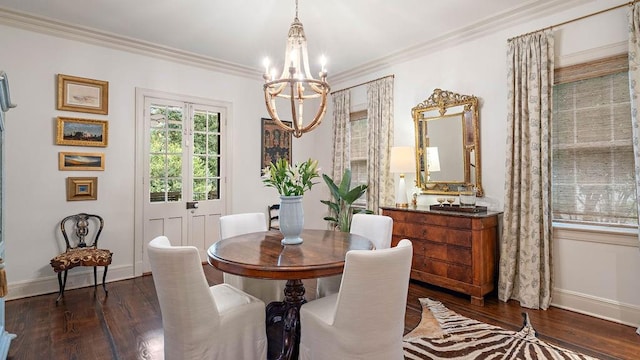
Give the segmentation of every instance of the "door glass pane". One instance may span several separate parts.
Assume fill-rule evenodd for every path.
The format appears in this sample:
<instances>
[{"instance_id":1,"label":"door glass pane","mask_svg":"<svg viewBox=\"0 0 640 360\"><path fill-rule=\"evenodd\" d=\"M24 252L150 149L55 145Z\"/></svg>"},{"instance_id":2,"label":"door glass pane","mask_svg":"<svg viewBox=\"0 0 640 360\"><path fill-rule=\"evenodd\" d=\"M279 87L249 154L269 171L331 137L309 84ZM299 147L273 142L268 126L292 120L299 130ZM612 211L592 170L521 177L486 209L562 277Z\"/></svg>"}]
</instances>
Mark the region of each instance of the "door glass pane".
<instances>
[{"instance_id":1,"label":"door glass pane","mask_svg":"<svg viewBox=\"0 0 640 360\"><path fill-rule=\"evenodd\" d=\"M207 188L208 186L207 199L210 200L216 200L220 198L219 189L220 183L220 179L218 178L209 178L208 181Z\"/></svg>"},{"instance_id":2,"label":"door glass pane","mask_svg":"<svg viewBox=\"0 0 640 360\"><path fill-rule=\"evenodd\" d=\"M193 182L193 200L196 201L205 200L206 198L206 179L201 178L199 179L194 179Z\"/></svg>"},{"instance_id":3,"label":"door glass pane","mask_svg":"<svg viewBox=\"0 0 640 360\"><path fill-rule=\"evenodd\" d=\"M193 156L193 176L196 177L202 178L206 177L206 156Z\"/></svg>"},{"instance_id":4,"label":"door glass pane","mask_svg":"<svg viewBox=\"0 0 640 360\"><path fill-rule=\"evenodd\" d=\"M153 104L149 108L149 202L164 202L179 201L182 195L182 161L183 111L182 107Z\"/></svg>"},{"instance_id":5,"label":"door glass pane","mask_svg":"<svg viewBox=\"0 0 640 360\"><path fill-rule=\"evenodd\" d=\"M194 154L206 154L206 134L202 133L194 133Z\"/></svg>"},{"instance_id":6,"label":"door glass pane","mask_svg":"<svg viewBox=\"0 0 640 360\"><path fill-rule=\"evenodd\" d=\"M207 123L206 113L199 112L195 112L194 115L194 131L206 131Z\"/></svg>"},{"instance_id":7,"label":"door glass pane","mask_svg":"<svg viewBox=\"0 0 640 360\"><path fill-rule=\"evenodd\" d=\"M220 175L220 171L218 158L217 156L215 157L210 157L209 156L207 165L208 167L208 176L211 177L217 177Z\"/></svg>"},{"instance_id":8,"label":"door glass pane","mask_svg":"<svg viewBox=\"0 0 640 360\"><path fill-rule=\"evenodd\" d=\"M220 168L219 164L220 150L220 113L203 110L198 110L194 112L194 118L193 151L194 155L192 159L193 163L192 171L193 179L193 201L216 200L220 198L219 190L220 176Z\"/></svg>"},{"instance_id":9,"label":"door glass pane","mask_svg":"<svg viewBox=\"0 0 640 360\"><path fill-rule=\"evenodd\" d=\"M219 132L220 127L219 124L219 113L209 113L208 120L208 126L210 131Z\"/></svg>"}]
</instances>

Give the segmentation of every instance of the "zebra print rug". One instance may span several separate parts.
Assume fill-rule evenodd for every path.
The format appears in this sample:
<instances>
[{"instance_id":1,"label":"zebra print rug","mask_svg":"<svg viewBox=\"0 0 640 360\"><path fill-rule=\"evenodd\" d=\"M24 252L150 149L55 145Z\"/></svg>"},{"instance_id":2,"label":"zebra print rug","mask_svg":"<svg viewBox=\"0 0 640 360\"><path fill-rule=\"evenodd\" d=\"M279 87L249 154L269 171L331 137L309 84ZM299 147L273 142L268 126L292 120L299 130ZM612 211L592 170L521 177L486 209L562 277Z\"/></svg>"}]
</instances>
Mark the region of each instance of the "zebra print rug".
<instances>
[{"instance_id":1,"label":"zebra print rug","mask_svg":"<svg viewBox=\"0 0 640 360\"><path fill-rule=\"evenodd\" d=\"M516 332L507 330L462 316L446 308L442 303L426 298L421 298L422 312L422 319L419 325L411 332L404 337L404 356L406 360L427 359L543 359L575 359L598 360L595 358L577 353L561 347L546 343L538 339L526 313L523 329Z\"/></svg>"}]
</instances>

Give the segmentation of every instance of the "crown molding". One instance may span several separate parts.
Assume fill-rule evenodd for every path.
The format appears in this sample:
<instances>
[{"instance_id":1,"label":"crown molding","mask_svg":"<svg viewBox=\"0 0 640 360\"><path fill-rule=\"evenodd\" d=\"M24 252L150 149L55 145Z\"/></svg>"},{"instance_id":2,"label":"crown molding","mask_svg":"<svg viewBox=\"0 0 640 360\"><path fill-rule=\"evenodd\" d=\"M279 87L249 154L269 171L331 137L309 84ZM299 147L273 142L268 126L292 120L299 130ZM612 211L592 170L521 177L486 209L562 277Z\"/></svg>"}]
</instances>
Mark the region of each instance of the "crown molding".
<instances>
[{"instance_id":1,"label":"crown molding","mask_svg":"<svg viewBox=\"0 0 640 360\"><path fill-rule=\"evenodd\" d=\"M593 0L556 0L542 4L538 1L531 1L518 9L501 12L459 29L439 36L428 41L399 51L378 59L364 63L349 70L338 73L331 77L332 82L341 83L371 73L382 70L390 66L464 43L471 41L527 21L590 2Z\"/></svg>"},{"instance_id":2,"label":"crown molding","mask_svg":"<svg viewBox=\"0 0 640 360\"><path fill-rule=\"evenodd\" d=\"M255 79L261 79L261 73L258 69L197 54L145 41L98 30L87 27L72 25L48 18L0 7L0 24L68 39L111 48L184 64L218 72Z\"/></svg>"},{"instance_id":3,"label":"crown molding","mask_svg":"<svg viewBox=\"0 0 640 360\"><path fill-rule=\"evenodd\" d=\"M0 7L0 24L6 25L55 36L144 55L210 70L253 79L260 79L262 74L259 69L145 41L87 27L67 24L53 19ZM426 42L392 53L384 57L360 64L349 70L334 74L331 78L332 83L340 83L384 69L390 66L470 41L509 27L566 9L587 3L594 0L555 0L541 4L535 0L531 1L515 10L507 10L486 18L454 31L439 36Z\"/></svg>"}]
</instances>

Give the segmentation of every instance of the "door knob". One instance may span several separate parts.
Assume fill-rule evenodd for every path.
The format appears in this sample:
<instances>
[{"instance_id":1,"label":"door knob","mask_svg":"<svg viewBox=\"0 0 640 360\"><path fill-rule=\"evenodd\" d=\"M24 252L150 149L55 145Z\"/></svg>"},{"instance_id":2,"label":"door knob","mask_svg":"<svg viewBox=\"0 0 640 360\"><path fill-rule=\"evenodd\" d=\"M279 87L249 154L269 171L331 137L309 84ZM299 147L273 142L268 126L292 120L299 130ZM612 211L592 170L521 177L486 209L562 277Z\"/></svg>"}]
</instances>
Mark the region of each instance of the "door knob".
<instances>
[{"instance_id":1,"label":"door knob","mask_svg":"<svg viewBox=\"0 0 640 360\"><path fill-rule=\"evenodd\" d=\"M199 203L197 202L187 202L186 204L186 208L189 209L197 209L199 205Z\"/></svg>"}]
</instances>

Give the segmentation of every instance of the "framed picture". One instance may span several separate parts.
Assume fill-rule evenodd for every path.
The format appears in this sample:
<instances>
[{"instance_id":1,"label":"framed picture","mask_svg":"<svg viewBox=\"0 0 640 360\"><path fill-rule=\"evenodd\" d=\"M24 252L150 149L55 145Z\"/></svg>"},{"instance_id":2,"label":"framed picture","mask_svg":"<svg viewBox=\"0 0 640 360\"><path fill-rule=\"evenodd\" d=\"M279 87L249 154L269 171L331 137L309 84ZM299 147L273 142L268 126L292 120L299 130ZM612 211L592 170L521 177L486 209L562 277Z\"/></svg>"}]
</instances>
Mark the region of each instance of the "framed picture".
<instances>
[{"instance_id":1,"label":"framed picture","mask_svg":"<svg viewBox=\"0 0 640 360\"><path fill-rule=\"evenodd\" d=\"M71 171L76 170L86 170L103 171L105 166L104 161L104 153L88 153L66 152L59 152L59 170Z\"/></svg>"},{"instance_id":2,"label":"framed picture","mask_svg":"<svg viewBox=\"0 0 640 360\"><path fill-rule=\"evenodd\" d=\"M97 177L67 177L67 201L95 200L97 200Z\"/></svg>"},{"instance_id":3,"label":"framed picture","mask_svg":"<svg viewBox=\"0 0 640 360\"><path fill-rule=\"evenodd\" d=\"M57 117L57 128L56 145L63 145L92 146L101 147L106 147L108 143L108 121L61 117Z\"/></svg>"},{"instance_id":4,"label":"framed picture","mask_svg":"<svg viewBox=\"0 0 640 360\"><path fill-rule=\"evenodd\" d=\"M59 74L57 76L58 89L57 94L57 109L70 111L101 114L108 114L108 82L104 81Z\"/></svg>"},{"instance_id":5,"label":"framed picture","mask_svg":"<svg viewBox=\"0 0 640 360\"><path fill-rule=\"evenodd\" d=\"M267 118L262 118L262 140L261 163L261 174L263 169L273 162L274 162L281 158L285 159L291 164L291 154L292 134L280 128L274 120ZM291 126L291 122L284 121L287 125Z\"/></svg>"}]
</instances>

